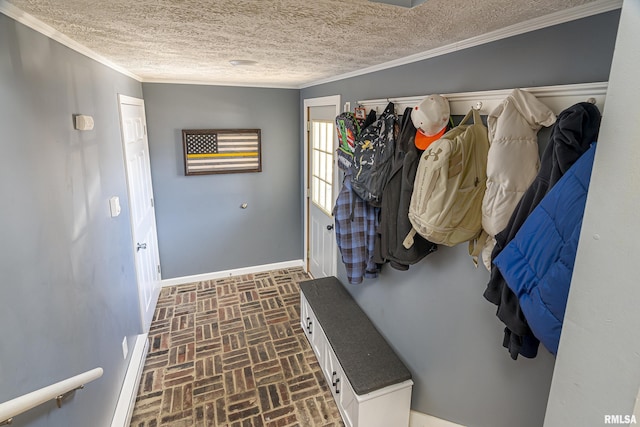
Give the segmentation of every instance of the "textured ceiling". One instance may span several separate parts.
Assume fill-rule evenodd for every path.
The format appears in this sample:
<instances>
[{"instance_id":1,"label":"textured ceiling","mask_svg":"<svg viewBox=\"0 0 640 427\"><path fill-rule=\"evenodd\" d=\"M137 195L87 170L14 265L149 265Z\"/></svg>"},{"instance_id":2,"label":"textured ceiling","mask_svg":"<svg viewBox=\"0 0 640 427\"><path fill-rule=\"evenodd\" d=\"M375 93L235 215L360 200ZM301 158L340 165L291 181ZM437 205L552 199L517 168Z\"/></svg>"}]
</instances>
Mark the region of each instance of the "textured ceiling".
<instances>
[{"instance_id":1,"label":"textured ceiling","mask_svg":"<svg viewBox=\"0 0 640 427\"><path fill-rule=\"evenodd\" d=\"M431 0L411 9L359 0L38 0L7 0L13 5L148 82L158 80L212 82L224 84L296 87L451 44L541 16L586 3L593 0ZM257 60L255 65L235 67L228 62L233 59Z\"/></svg>"}]
</instances>

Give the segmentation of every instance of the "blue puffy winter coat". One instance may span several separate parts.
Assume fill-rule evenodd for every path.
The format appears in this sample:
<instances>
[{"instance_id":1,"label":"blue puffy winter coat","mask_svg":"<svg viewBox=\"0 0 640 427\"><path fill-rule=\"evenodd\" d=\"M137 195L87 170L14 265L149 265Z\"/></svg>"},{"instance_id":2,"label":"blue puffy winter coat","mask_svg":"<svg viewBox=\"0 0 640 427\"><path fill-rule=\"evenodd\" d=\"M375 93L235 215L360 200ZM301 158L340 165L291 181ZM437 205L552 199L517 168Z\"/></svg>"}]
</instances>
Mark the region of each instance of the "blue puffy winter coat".
<instances>
[{"instance_id":1,"label":"blue puffy winter coat","mask_svg":"<svg viewBox=\"0 0 640 427\"><path fill-rule=\"evenodd\" d=\"M505 279L509 287L517 296L523 313L533 333L554 356L557 351L569 290L595 152L594 143L563 176L543 199L526 220L516 235L495 259L494 263Z\"/></svg>"}]
</instances>

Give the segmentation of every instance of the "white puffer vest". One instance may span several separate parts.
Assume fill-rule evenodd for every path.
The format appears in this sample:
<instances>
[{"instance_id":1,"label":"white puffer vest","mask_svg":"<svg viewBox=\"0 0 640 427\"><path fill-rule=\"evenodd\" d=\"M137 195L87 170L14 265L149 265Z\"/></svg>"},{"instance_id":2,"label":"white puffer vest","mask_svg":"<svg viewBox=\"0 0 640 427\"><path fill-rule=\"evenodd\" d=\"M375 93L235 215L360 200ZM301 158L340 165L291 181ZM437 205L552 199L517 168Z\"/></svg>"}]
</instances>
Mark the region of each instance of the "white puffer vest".
<instances>
[{"instance_id":1,"label":"white puffer vest","mask_svg":"<svg viewBox=\"0 0 640 427\"><path fill-rule=\"evenodd\" d=\"M537 140L537 134L542 126L547 127L555 123L556 117L554 113L531 93L515 88L501 104L489 114L487 121L490 145L487 168L487 184L482 206L482 228L488 235L482 251L483 262L487 269L491 271L491 253L495 245L495 236L506 227L517 204L536 176L540 165Z\"/></svg>"}]
</instances>

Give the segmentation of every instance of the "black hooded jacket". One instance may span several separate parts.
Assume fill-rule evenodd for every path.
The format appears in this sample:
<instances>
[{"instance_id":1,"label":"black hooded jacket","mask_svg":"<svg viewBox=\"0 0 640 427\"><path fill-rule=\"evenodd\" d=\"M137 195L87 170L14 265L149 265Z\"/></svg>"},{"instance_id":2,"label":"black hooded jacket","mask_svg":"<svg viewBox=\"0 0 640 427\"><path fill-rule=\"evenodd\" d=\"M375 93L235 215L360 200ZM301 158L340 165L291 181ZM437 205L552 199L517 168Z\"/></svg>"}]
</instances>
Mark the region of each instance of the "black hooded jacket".
<instances>
[{"instance_id":1,"label":"black hooded jacket","mask_svg":"<svg viewBox=\"0 0 640 427\"><path fill-rule=\"evenodd\" d=\"M549 142L542 156L540 169L534 181L524 194L514 211L506 228L496 236L496 245L491 255L492 261L514 237L530 214L560 178L597 139L601 118L598 108L593 104L582 102L569 107L559 114L551 132ZM531 358L537 355L538 341L532 334L519 305L518 298L510 289L497 267L492 264L490 280L484 293L485 298L498 306L497 317L506 325L503 345L508 349L513 359L517 359L518 354Z\"/></svg>"},{"instance_id":2,"label":"black hooded jacket","mask_svg":"<svg viewBox=\"0 0 640 427\"><path fill-rule=\"evenodd\" d=\"M437 249L437 245L416 234L414 245L409 249L404 248L403 241L412 228L408 215L414 183L421 152L415 146L415 138L416 130L410 117L412 108L406 108L402 117L399 136L396 141L396 150L390 175L383 192L379 225L374 248L374 261L379 264L389 262L392 267L399 270L407 270L410 265L414 264Z\"/></svg>"}]
</instances>

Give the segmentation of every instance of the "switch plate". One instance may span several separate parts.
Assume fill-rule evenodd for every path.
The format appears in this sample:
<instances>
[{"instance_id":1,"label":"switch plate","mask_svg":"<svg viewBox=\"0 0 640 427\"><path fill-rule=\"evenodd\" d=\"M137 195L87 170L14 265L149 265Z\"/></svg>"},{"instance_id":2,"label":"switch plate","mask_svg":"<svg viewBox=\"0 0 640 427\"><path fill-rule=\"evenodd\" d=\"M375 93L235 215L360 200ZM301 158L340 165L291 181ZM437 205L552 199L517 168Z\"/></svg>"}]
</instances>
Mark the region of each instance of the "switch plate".
<instances>
[{"instance_id":1,"label":"switch plate","mask_svg":"<svg viewBox=\"0 0 640 427\"><path fill-rule=\"evenodd\" d=\"M118 196L114 196L109 199L109 201L111 217L118 217L121 212L121 208Z\"/></svg>"},{"instance_id":2,"label":"switch plate","mask_svg":"<svg viewBox=\"0 0 640 427\"><path fill-rule=\"evenodd\" d=\"M123 358L126 359L128 354L128 348L126 336L123 338L122 345Z\"/></svg>"}]
</instances>

